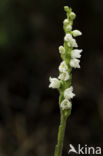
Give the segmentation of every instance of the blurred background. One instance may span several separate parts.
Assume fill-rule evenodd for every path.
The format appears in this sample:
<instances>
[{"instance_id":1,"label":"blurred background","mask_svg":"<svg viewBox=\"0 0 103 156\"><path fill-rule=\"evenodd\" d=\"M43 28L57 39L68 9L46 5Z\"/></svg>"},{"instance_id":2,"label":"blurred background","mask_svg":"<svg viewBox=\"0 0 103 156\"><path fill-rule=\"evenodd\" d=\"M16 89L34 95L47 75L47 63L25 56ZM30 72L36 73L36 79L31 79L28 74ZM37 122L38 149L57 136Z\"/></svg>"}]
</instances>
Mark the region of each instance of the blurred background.
<instances>
[{"instance_id":1,"label":"blurred background","mask_svg":"<svg viewBox=\"0 0 103 156\"><path fill-rule=\"evenodd\" d=\"M58 94L57 90L48 89L49 80L48 80L49 76L58 76L58 67L61 60L59 55L58 48L63 42L64 33L62 27L64 18L66 17L63 7L67 5L71 6L77 15L77 17L74 23L74 29L78 29L83 32L83 36L78 39L79 48L84 50L81 61L81 69L73 71L73 85L76 96L73 100L73 108L71 117L68 119L64 144L63 156L68 156L69 143L74 144L76 148L78 144L84 145L84 144L103 147L103 6L103 0L85 0L87 1L79 0L75 1L75 0L68 1L62 0L40 0L36 1L32 0L0 0L0 156L53 156L54 151L54 147L57 141L57 134L59 122Z\"/></svg>"}]
</instances>

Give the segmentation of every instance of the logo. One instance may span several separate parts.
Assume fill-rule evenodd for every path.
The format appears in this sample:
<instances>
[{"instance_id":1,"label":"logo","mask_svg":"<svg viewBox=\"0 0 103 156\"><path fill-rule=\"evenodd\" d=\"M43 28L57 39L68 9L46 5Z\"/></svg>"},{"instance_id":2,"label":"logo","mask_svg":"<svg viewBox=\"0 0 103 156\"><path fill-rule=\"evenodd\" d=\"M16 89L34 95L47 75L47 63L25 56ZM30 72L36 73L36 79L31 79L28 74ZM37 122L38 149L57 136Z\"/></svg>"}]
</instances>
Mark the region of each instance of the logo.
<instances>
[{"instance_id":1,"label":"logo","mask_svg":"<svg viewBox=\"0 0 103 156\"><path fill-rule=\"evenodd\" d=\"M86 154L91 155L92 154L101 155L102 154L102 150L101 147L97 146L99 147L89 147L88 145L82 146L79 144L78 143L77 150L72 144L68 145L70 146L70 148L68 152L68 154L72 153L79 154Z\"/></svg>"}]
</instances>

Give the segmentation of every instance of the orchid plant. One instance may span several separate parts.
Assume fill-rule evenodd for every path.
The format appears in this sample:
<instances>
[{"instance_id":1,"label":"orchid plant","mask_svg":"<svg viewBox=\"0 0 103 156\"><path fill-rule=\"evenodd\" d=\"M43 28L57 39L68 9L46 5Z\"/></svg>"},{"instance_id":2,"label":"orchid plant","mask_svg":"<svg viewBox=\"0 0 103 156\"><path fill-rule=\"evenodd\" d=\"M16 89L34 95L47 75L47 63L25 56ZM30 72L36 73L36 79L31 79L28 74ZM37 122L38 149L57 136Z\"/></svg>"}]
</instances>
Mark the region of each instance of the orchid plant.
<instances>
[{"instance_id":1,"label":"orchid plant","mask_svg":"<svg viewBox=\"0 0 103 156\"><path fill-rule=\"evenodd\" d=\"M49 88L58 89L58 90L60 94L59 98L60 116L61 116L59 129L58 131L58 135L57 144L55 148L54 156L61 156L62 154L63 143L65 131L66 123L68 117L70 116L72 108L72 104L71 100L75 95L73 92L73 87L71 86L72 78L72 69L75 68L80 68L80 61L82 49L78 49L78 45L75 39L75 37L82 35L82 33L78 30L72 30L73 22L76 17L76 15L72 10L72 9L67 6L65 6L64 9L67 15L67 17L63 22L63 27L65 34L64 40L64 44L59 47L59 52L61 56L62 60L62 61L59 66L59 74L58 78L49 78L50 81Z\"/></svg>"}]
</instances>

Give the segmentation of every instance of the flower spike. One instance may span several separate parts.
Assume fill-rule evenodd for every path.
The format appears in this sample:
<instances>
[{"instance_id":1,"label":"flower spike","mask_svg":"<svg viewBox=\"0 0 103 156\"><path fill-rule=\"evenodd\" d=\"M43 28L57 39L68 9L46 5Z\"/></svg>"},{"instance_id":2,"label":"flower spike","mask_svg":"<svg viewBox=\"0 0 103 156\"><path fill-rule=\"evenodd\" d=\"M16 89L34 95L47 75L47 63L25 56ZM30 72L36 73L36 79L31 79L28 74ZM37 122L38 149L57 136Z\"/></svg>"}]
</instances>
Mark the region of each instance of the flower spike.
<instances>
[{"instance_id":1,"label":"flower spike","mask_svg":"<svg viewBox=\"0 0 103 156\"><path fill-rule=\"evenodd\" d=\"M64 39L64 43L63 45L59 47L59 51L62 60L59 66L59 74L58 78L51 78L50 76L50 83L49 87L58 89L59 93L60 93L59 100L59 104L61 116L61 123L59 128L58 137L58 142L56 146L54 156L61 156L62 154L62 147L64 136L64 134L66 123L67 118L69 117L71 113L72 105L71 99L73 99L75 95L73 92L73 88L71 85L72 77L72 73L71 73L73 68L80 68L80 61L82 50L77 49L78 45L75 38L82 35L81 31L77 30L72 30L73 26L73 22L76 17L76 15L72 10L72 9L67 6L65 6L64 9L67 15L66 19L64 19L63 24L63 26L65 34Z\"/></svg>"}]
</instances>

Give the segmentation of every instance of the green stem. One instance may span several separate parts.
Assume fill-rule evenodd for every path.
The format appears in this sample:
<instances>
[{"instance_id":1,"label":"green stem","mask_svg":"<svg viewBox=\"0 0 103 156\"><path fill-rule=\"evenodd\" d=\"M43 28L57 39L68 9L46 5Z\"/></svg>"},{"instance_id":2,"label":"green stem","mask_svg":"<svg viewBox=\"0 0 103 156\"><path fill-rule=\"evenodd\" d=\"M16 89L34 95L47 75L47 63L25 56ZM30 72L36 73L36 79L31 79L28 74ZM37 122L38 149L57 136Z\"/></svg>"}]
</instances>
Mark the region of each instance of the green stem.
<instances>
[{"instance_id":1,"label":"green stem","mask_svg":"<svg viewBox=\"0 0 103 156\"><path fill-rule=\"evenodd\" d=\"M58 133L58 137L57 144L55 148L54 156L62 156L63 143L65 131L66 125L66 119L68 118L65 117L63 112L61 112L61 119L59 128Z\"/></svg>"}]
</instances>

